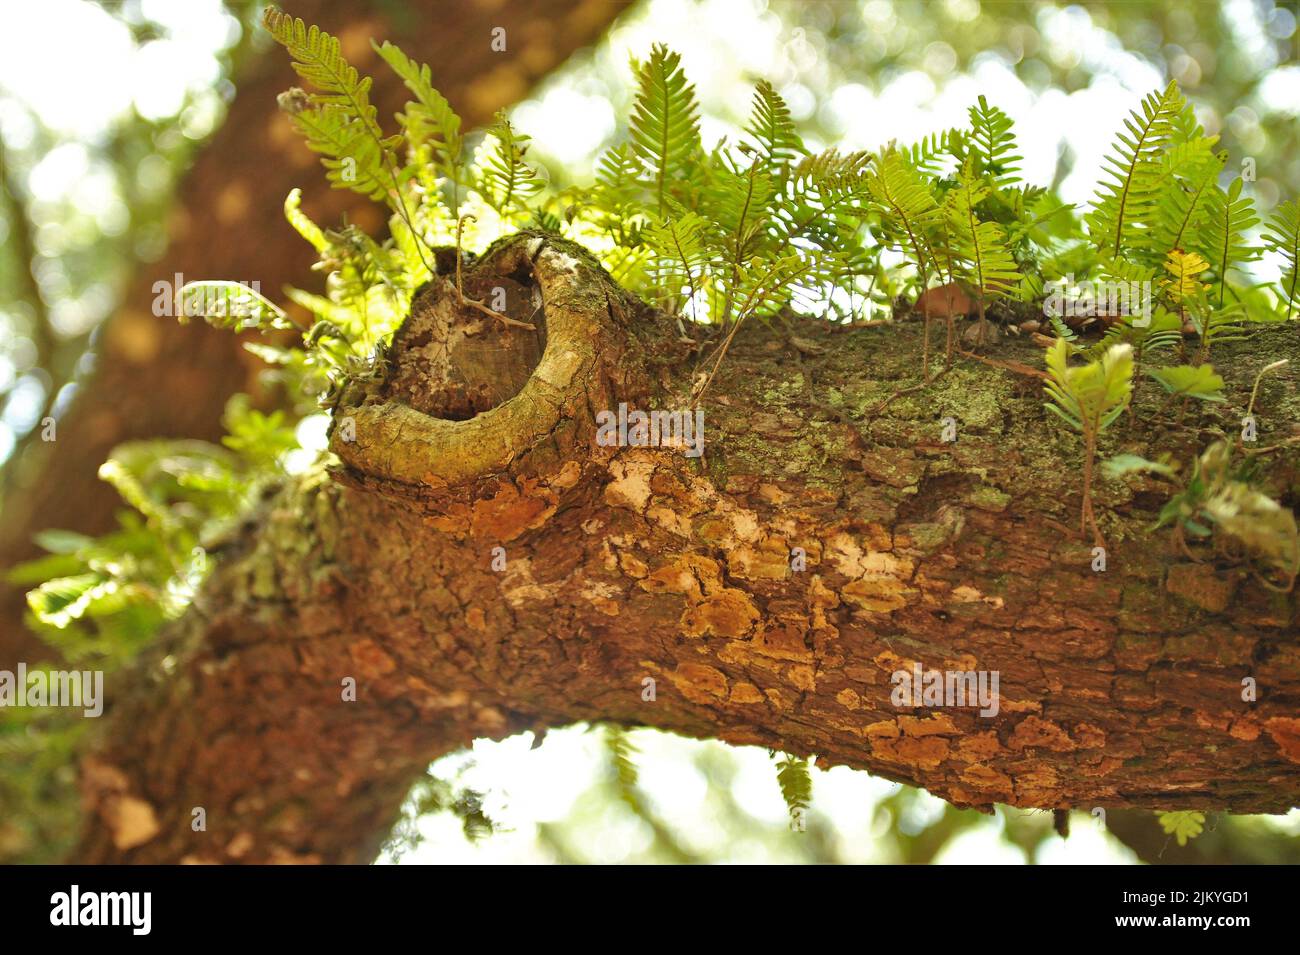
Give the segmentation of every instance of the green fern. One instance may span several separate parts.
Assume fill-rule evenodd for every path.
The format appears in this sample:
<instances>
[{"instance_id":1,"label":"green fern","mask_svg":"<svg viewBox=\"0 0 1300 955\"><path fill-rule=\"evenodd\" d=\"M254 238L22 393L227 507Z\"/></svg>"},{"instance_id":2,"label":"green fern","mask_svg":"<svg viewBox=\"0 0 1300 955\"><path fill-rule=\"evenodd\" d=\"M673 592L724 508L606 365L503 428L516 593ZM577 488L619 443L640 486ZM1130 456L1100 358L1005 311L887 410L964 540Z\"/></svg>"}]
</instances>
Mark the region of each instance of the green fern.
<instances>
[{"instance_id":1,"label":"green fern","mask_svg":"<svg viewBox=\"0 0 1300 955\"><path fill-rule=\"evenodd\" d=\"M1279 286L1283 300L1287 305L1287 320L1290 320L1300 300L1300 203L1293 201L1280 204L1269 221L1264 234L1264 242L1269 249L1282 257L1284 264L1284 272Z\"/></svg>"},{"instance_id":2,"label":"green fern","mask_svg":"<svg viewBox=\"0 0 1300 955\"><path fill-rule=\"evenodd\" d=\"M759 151L759 156L770 173L776 173L788 168L795 160L807 154L803 141L796 129L788 107L785 102L768 81L760 80L756 85L750 121L744 130L754 141Z\"/></svg>"},{"instance_id":3,"label":"green fern","mask_svg":"<svg viewBox=\"0 0 1300 955\"><path fill-rule=\"evenodd\" d=\"M977 104L969 108L971 127L968 149L968 155L975 157L977 171L988 176L992 184L999 190L1009 189L1019 181L1020 163L1024 160L1017 154L1012 120L1000 109L987 103L986 98L980 94Z\"/></svg>"},{"instance_id":4,"label":"green fern","mask_svg":"<svg viewBox=\"0 0 1300 955\"><path fill-rule=\"evenodd\" d=\"M528 202L542 190L544 184L535 171L524 159L529 147L530 137L516 132L502 110L488 130L488 135L476 158L475 188L488 204L506 221L526 217L529 213Z\"/></svg>"},{"instance_id":5,"label":"green fern","mask_svg":"<svg viewBox=\"0 0 1300 955\"><path fill-rule=\"evenodd\" d=\"M1157 812L1160 825L1165 833L1175 837L1179 846L1185 846L1190 839L1194 839L1202 833L1205 820L1204 813L1196 811Z\"/></svg>"},{"instance_id":6,"label":"green fern","mask_svg":"<svg viewBox=\"0 0 1300 955\"><path fill-rule=\"evenodd\" d=\"M391 154L400 142L400 137L385 137L378 123L377 111L368 98L372 80L359 74L342 56L338 39L314 26L307 27L303 20L269 7L264 14L264 24L273 37L290 52L294 70L319 92L290 91L280 102L311 148L322 155L330 181L335 187L350 188L372 199L385 198L396 183Z\"/></svg>"},{"instance_id":7,"label":"green fern","mask_svg":"<svg viewBox=\"0 0 1300 955\"><path fill-rule=\"evenodd\" d=\"M982 320L986 300L993 297L1013 295L1020 284L1021 275L1008 247L1005 229L997 222L981 221L976 207L991 194L991 187L976 174L972 164L968 160L959 175L956 186L947 193L944 202L944 214L948 229L948 244L955 266L955 273L972 285Z\"/></svg>"},{"instance_id":8,"label":"green fern","mask_svg":"<svg viewBox=\"0 0 1300 955\"><path fill-rule=\"evenodd\" d=\"M1206 201L1206 215L1203 227L1192 243L1211 265L1214 272L1218 306L1225 306L1229 275L1236 267L1257 257L1259 250L1247 241L1247 234L1259 221L1251 198L1242 196L1243 180L1237 177L1227 191L1217 186L1212 187Z\"/></svg>"},{"instance_id":9,"label":"green fern","mask_svg":"<svg viewBox=\"0 0 1300 955\"><path fill-rule=\"evenodd\" d=\"M1155 223L1150 243L1150 258L1159 261L1173 251L1185 249L1190 239L1200 233L1207 213L1207 200L1226 161L1226 152L1212 153L1209 148L1212 139L1199 139L1171 149L1164 159L1163 177L1156 203Z\"/></svg>"},{"instance_id":10,"label":"green fern","mask_svg":"<svg viewBox=\"0 0 1300 955\"><path fill-rule=\"evenodd\" d=\"M399 122L413 146L430 145L437 163L447 177L456 178L461 162L464 141L461 131L461 120L444 97L431 85L431 68L425 64L418 64L411 60L396 46L388 42L378 45L372 42L372 46L402 80L416 100L407 102L403 113L398 115Z\"/></svg>"},{"instance_id":11,"label":"green fern","mask_svg":"<svg viewBox=\"0 0 1300 955\"><path fill-rule=\"evenodd\" d=\"M1099 184L1092 211L1085 217L1093 243L1111 258L1119 259L1126 248L1140 245L1139 235L1150 227L1161 183L1161 155L1178 129L1177 120L1186 105L1176 83L1171 81L1163 92L1150 94L1143 100L1140 111L1133 111L1125 122L1127 132L1120 132L1110 154L1106 156L1103 174L1110 178Z\"/></svg>"},{"instance_id":12,"label":"green fern","mask_svg":"<svg viewBox=\"0 0 1300 955\"><path fill-rule=\"evenodd\" d=\"M1112 345L1101 358L1081 366L1069 366L1069 359L1075 348L1059 337L1048 350L1046 357L1048 376L1044 386L1050 400L1043 405L1083 437L1084 447L1083 488L1080 526L1083 531L1092 528L1096 540L1102 541L1092 508L1091 492L1098 437L1127 407L1132 395L1133 364L1132 349L1128 344Z\"/></svg>"},{"instance_id":13,"label":"green fern","mask_svg":"<svg viewBox=\"0 0 1300 955\"><path fill-rule=\"evenodd\" d=\"M653 180L654 208L660 218L664 216L674 183L681 181L700 148L698 109L693 87L688 82L680 64L680 56L663 45L655 45L648 60L643 64L633 63L639 86L628 127L634 151L648 169Z\"/></svg>"},{"instance_id":14,"label":"green fern","mask_svg":"<svg viewBox=\"0 0 1300 955\"><path fill-rule=\"evenodd\" d=\"M867 180L871 196L883 209L881 228L886 240L910 253L920 275L922 292L927 285L926 278L937 270L937 257L933 250L930 235L940 214L940 208L930 187L904 153L890 148L883 152Z\"/></svg>"},{"instance_id":15,"label":"green fern","mask_svg":"<svg viewBox=\"0 0 1300 955\"><path fill-rule=\"evenodd\" d=\"M637 788L639 773L635 760L638 751L626 729L612 724L604 724L603 733L605 748L614 772L615 781L620 799L638 815L644 815L644 805Z\"/></svg>"},{"instance_id":16,"label":"green fern","mask_svg":"<svg viewBox=\"0 0 1300 955\"><path fill-rule=\"evenodd\" d=\"M695 303L708 277L712 259L706 238L708 223L694 212L682 211L677 217L653 224L646 230L645 239L650 248L659 258L660 267L657 276L657 281L666 297L669 311L677 312L683 302Z\"/></svg>"},{"instance_id":17,"label":"green fern","mask_svg":"<svg viewBox=\"0 0 1300 955\"><path fill-rule=\"evenodd\" d=\"M1223 395L1224 379L1216 373L1210 365L1180 365L1148 370L1148 374L1160 384L1169 395L1178 397L1185 396L1208 402L1222 402L1226 400Z\"/></svg>"},{"instance_id":18,"label":"green fern","mask_svg":"<svg viewBox=\"0 0 1300 955\"><path fill-rule=\"evenodd\" d=\"M800 822L812 801L812 782L809 760L784 754L777 764L777 779L781 794L793 822Z\"/></svg>"}]
</instances>

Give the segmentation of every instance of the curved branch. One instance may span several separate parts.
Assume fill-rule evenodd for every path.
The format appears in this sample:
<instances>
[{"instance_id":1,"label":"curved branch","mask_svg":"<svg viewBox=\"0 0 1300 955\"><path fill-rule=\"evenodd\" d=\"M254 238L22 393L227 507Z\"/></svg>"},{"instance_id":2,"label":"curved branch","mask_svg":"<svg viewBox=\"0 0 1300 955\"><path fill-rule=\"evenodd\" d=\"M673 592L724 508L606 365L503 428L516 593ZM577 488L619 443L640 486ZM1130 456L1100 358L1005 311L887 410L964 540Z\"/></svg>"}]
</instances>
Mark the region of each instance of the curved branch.
<instances>
[{"instance_id":1,"label":"curved branch","mask_svg":"<svg viewBox=\"0 0 1300 955\"><path fill-rule=\"evenodd\" d=\"M926 788L960 807L1207 809L1281 813L1300 801L1300 656L1295 652L1296 596L1267 593L1241 567L1189 562L1149 530L1163 501L1153 488L1105 481L1095 492L1110 545L1105 572L1094 571L1091 546L1067 526L1078 505L1077 446L1046 422L1038 390L999 370L961 366L872 419L861 414L918 372L919 331L909 325L849 332L812 320L793 323L808 352L797 375L785 353L785 330L755 324L739 334L709 400L705 457L688 458L672 447L596 447L593 414L617 401L677 409L690 399L690 366L674 358L672 320L639 311L596 269L533 253L529 235L479 262L469 281L543 285L549 338L537 367L520 376L520 390L551 388L533 414L490 414L511 404L503 388L474 407L496 433L490 452L439 437L450 464L396 428L397 456L372 439L333 483L318 475L285 489L222 559L192 612L132 672L109 681L110 721L82 768L89 818L83 861L362 861L374 853L411 782L431 759L471 740L584 720L608 720L812 755ZM391 367L350 410L401 401L434 434L483 435L468 421L432 418L444 397L419 395L422 380L436 393L485 354L466 317L438 303L455 295L445 288L429 304L446 337L413 320L395 338ZM896 705L894 674L915 668L1000 674L997 709ZM1200 430L1182 432L1139 415L1123 446L1137 453L1199 450L1203 429L1231 427L1243 410L1232 402L1201 410ZM1300 359L1276 377L1258 417L1268 442L1289 425L1277 403L1295 388ZM1286 444L1260 462L1263 479L1288 488L1300 477L1300 450ZM1221 355L1228 395L1248 395L1252 363L1231 361L1231 346ZM1300 342L1284 327L1250 344L1300 358ZM1007 342L1008 361L1038 364L1033 345ZM193 807L206 808L207 831L190 829ZM960 423L957 442L942 439L947 417ZM1242 699L1244 678L1257 684L1257 697ZM339 691L354 679L355 702Z\"/></svg>"}]
</instances>

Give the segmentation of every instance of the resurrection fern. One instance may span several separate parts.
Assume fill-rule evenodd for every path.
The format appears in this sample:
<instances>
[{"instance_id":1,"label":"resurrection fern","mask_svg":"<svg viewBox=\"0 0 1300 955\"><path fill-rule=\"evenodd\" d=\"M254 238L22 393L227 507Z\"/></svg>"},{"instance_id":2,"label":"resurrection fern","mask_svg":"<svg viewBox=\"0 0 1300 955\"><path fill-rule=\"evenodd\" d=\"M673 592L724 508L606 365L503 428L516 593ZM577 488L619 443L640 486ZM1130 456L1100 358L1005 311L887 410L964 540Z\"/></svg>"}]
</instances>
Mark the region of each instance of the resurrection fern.
<instances>
[{"instance_id":1,"label":"resurrection fern","mask_svg":"<svg viewBox=\"0 0 1300 955\"><path fill-rule=\"evenodd\" d=\"M385 199L414 233L415 226L403 194L394 154L403 142L401 135L386 138L378 122L376 108L369 101L372 78L360 75L342 56L339 40L314 25L307 27L303 21L271 7L264 12L263 22L270 34L291 54L293 69L318 92L310 93L294 88L281 97L280 103L313 151L320 153L330 182L335 188L349 188L373 199Z\"/></svg>"},{"instance_id":2,"label":"resurrection fern","mask_svg":"<svg viewBox=\"0 0 1300 955\"><path fill-rule=\"evenodd\" d=\"M1132 348L1126 344L1112 345L1101 358L1081 366L1069 366L1069 359L1075 348L1063 339L1057 339L1048 350L1046 358L1048 377L1044 386L1050 401L1043 406L1083 436L1084 448L1081 530L1091 529L1099 545L1102 541L1093 510L1091 494L1098 437L1124 410L1131 398L1133 370Z\"/></svg>"},{"instance_id":3,"label":"resurrection fern","mask_svg":"<svg viewBox=\"0 0 1300 955\"><path fill-rule=\"evenodd\" d=\"M655 45L645 64L633 64L638 83L638 89L629 123L629 131L634 151L646 166L653 180L654 209L662 219L669 201L685 181L684 173L700 149L698 109L693 87L688 83L678 55L662 45Z\"/></svg>"},{"instance_id":4,"label":"resurrection fern","mask_svg":"<svg viewBox=\"0 0 1300 955\"><path fill-rule=\"evenodd\" d=\"M368 100L372 79L363 76L343 58L338 38L272 7L264 15L264 24L273 37L291 53L293 69L319 92L290 91L281 102L311 149L323 154L328 176L334 186L350 188L374 199L387 198L389 185L395 185L391 154L400 140L385 137L377 122L377 110Z\"/></svg>"},{"instance_id":5,"label":"resurrection fern","mask_svg":"<svg viewBox=\"0 0 1300 955\"><path fill-rule=\"evenodd\" d=\"M1286 319L1290 320L1300 302L1300 203L1292 201L1280 204L1271 217L1264 233L1264 240L1267 248L1282 257L1284 264L1284 270L1279 287L1283 299L1287 304Z\"/></svg>"},{"instance_id":6,"label":"resurrection fern","mask_svg":"<svg viewBox=\"0 0 1300 955\"><path fill-rule=\"evenodd\" d=\"M803 817L812 801L812 782L809 760L783 754L777 765L777 781L792 822L792 827L801 828Z\"/></svg>"},{"instance_id":7,"label":"resurrection fern","mask_svg":"<svg viewBox=\"0 0 1300 955\"><path fill-rule=\"evenodd\" d=\"M626 729L612 724L604 724L604 744L613 772L620 799L639 816L644 815L645 808L637 787L639 772L634 759L638 752Z\"/></svg>"},{"instance_id":8,"label":"resurrection fern","mask_svg":"<svg viewBox=\"0 0 1300 955\"><path fill-rule=\"evenodd\" d=\"M1157 201L1155 220L1148 250L1154 258L1187 248L1191 238L1200 234L1207 213L1207 201L1224 166L1227 154L1224 150L1216 153L1210 150L1213 139L1201 138L1172 148L1163 160L1162 181Z\"/></svg>"},{"instance_id":9,"label":"resurrection fern","mask_svg":"<svg viewBox=\"0 0 1300 955\"><path fill-rule=\"evenodd\" d=\"M1195 238L1195 246L1209 263L1214 273L1217 305L1224 308L1228 287L1228 280L1232 270L1257 257L1258 250L1247 241L1247 232L1260 222L1254 211L1253 199L1242 196L1243 180L1237 177L1226 192L1218 186L1212 187L1206 202L1206 213L1204 225Z\"/></svg>"},{"instance_id":10,"label":"resurrection fern","mask_svg":"<svg viewBox=\"0 0 1300 955\"><path fill-rule=\"evenodd\" d=\"M1218 541L1231 542L1272 576L1259 578L1267 588L1290 593L1300 572L1300 533L1294 513L1252 482L1250 463L1237 460L1231 446L1223 440L1213 442L1187 469L1168 459L1153 461L1134 455L1121 455L1107 462L1106 470L1114 477L1143 472L1173 483L1176 489L1160 512L1156 527L1171 526L1182 549L1187 550L1186 539L1205 540L1215 536Z\"/></svg>"},{"instance_id":11,"label":"resurrection fern","mask_svg":"<svg viewBox=\"0 0 1300 955\"><path fill-rule=\"evenodd\" d=\"M1209 268L1209 263L1195 252L1185 252L1175 249L1168 253L1164 269L1170 277L1163 282L1163 289L1173 302L1180 305L1200 298L1207 287L1199 280L1199 276Z\"/></svg>"},{"instance_id":12,"label":"resurrection fern","mask_svg":"<svg viewBox=\"0 0 1300 955\"><path fill-rule=\"evenodd\" d=\"M1008 189L1018 182L1022 157L1017 154L1012 121L1001 109L989 105L984 96L980 94L977 104L969 108L971 127L968 144L968 155L975 160L976 170L987 177L997 189Z\"/></svg>"},{"instance_id":13,"label":"resurrection fern","mask_svg":"<svg viewBox=\"0 0 1300 955\"><path fill-rule=\"evenodd\" d=\"M1201 834L1205 820L1204 813L1197 811L1172 811L1170 812L1157 812L1159 823L1165 833L1174 836L1179 846L1185 846L1189 840L1193 839Z\"/></svg>"},{"instance_id":14,"label":"resurrection fern","mask_svg":"<svg viewBox=\"0 0 1300 955\"><path fill-rule=\"evenodd\" d=\"M452 215L456 214L458 203L458 189L462 175L464 140L461 129L461 121L448 102L431 84L431 70L428 65L418 64L411 60L396 46L388 42L378 45L371 45L401 79L416 99L408 102L397 118L408 142L421 161L418 166L427 184L435 176L441 176L452 185Z\"/></svg>"},{"instance_id":15,"label":"resurrection fern","mask_svg":"<svg viewBox=\"0 0 1300 955\"><path fill-rule=\"evenodd\" d=\"M488 130L488 135L476 160L477 173L476 184L479 193L504 221L524 220L529 214L528 200L535 198L544 185L533 168L523 160L531 137L517 133L503 112L499 112Z\"/></svg>"},{"instance_id":16,"label":"resurrection fern","mask_svg":"<svg viewBox=\"0 0 1300 955\"><path fill-rule=\"evenodd\" d=\"M778 174L789 167L792 162L807 154L802 138L797 131L788 106L767 80L760 80L756 85L750 121L744 130L755 144L760 158L771 173Z\"/></svg>"},{"instance_id":17,"label":"resurrection fern","mask_svg":"<svg viewBox=\"0 0 1300 955\"><path fill-rule=\"evenodd\" d=\"M670 311L677 312L683 302L690 302L693 308L697 307L697 297L701 291L701 286L707 279L713 259L706 234L710 224L694 212L686 211L677 218L655 223L646 230L645 241L661 264L658 278L666 298L665 304Z\"/></svg>"},{"instance_id":18,"label":"resurrection fern","mask_svg":"<svg viewBox=\"0 0 1300 955\"><path fill-rule=\"evenodd\" d=\"M946 194L943 209L946 228L945 247L949 257L951 272L972 286L980 321L985 322L986 302L992 298L1016 295L1021 279L1020 272L1008 246L1005 229L997 222L980 220L977 206L992 193L987 181L977 176L972 163L968 160L959 174L956 186ZM947 361L951 362L951 334Z\"/></svg>"},{"instance_id":19,"label":"resurrection fern","mask_svg":"<svg viewBox=\"0 0 1300 955\"><path fill-rule=\"evenodd\" d=\"M1112 150L1104 160L1103 174L1107 177L1098 187L1092 210L1087 217L1089 234L1096 247L1112 258L1119 259L1125 248L1140 245L1140 234L1150 228L1162 180L1161 154L1177 130L1177 118L1186 106L1176 84L1172 80L1163 92L1151 94L1143 100L1140 111L1133 111L1125 122L1126 131L1119 132Z\"/></svg>"},{"instance_id":20,"label":"resurrection fern","mask_svg":"<svg viewBox=\"0 0 1300 955\"><path fill-rule=\"evenodd\" d=\"M880 157L875 169L867 178L870 194L882 211L880 231L883 239L911 256L919 277L919 297L928 289L930 276L939 270L939 257L933 247L940 230L941 210L932 189L915 166L900 150L888 149ZM927 306L923 313L924 331L922 365L924 377L928 380L930 373L930 310Z\"/></svg>"},{"instance_id":21,"label":"resurrection fern","mask_svg":"<svg viewBox=\"0 0 1300 955\"><path fill-rule=\"evenodd\" d=\"M1216 373L1210 365L1179 365L1148 370L1148 374L1160 384L1169 395L1176 397L1184 396L1212 402L1222 402L1226 400L1223 395L1224 379Z\"/></svg>"}]
</instances>

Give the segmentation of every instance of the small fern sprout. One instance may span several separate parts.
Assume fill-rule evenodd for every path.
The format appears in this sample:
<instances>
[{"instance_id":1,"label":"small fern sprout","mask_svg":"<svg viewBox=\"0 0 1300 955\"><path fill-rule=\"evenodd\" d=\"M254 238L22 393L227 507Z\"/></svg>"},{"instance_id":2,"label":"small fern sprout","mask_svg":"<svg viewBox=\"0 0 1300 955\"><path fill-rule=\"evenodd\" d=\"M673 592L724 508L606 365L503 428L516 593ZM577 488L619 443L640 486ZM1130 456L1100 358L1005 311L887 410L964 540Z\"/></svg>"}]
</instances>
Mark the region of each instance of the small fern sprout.
<instances>
[{"instance_id":1,"label":"small fern sprout","mask_svg":"<svg viewBox=\"0 0 1300 955\"><path fill-rule=\"evenodd\" d=\"M928 382L930 378L929 362L931 310L925 297L932 271L938 267L932 239L938 224L940 208L929 185L903 151L888 148L879 158L873 171L868 174L867 181L871 196L882 210L882 231L886 240L903 249L911 258L917 269L919 284L918 303L927 302L922 309L924 325L923 344L923 379Z\"/></svg>"},{"instance_id":2,"label":"small fern sprout","mask_svg":"<svg viewBox=\"0 0 1300 955\"><path fill-rule=\"evenodd\" d=\"M977 207L993 192L988 180L976 172L972 161L968 159L958 175L957 184L945 195L944 208L948 245L958 276L972 288L981 330L986 326L986 302L992 298L1014 296L1018 291L1022 278L1009 248L1006 230L999 222L982 220ZM951 362L952 343L950 334L946 361Z\"/></svg>"},{"instance_id":3,"label":"small fern sprout","mask_svg":"<svg viewBox=\"0 0 1300 955\"><path fill-rule=\"evenodd\" d=\"M1084 445L1083 484L1080 528L1085 534L1090 527L1097 545L1103 545L1104 541L1096 522L1092 501L1092 488L1098 437L1124 410L1131 399L1133 370L1132 347L1126 343L1112 345L1100 359L1081 366L1070 367L1069 360L1076 348L1059 337L1048 350L1046 357L1048 376L1044 386L1050 399L1044 406L1082 436Z\"/></svg>"},{"instance_id":4,"label":"small fern sprout","mask_svg":"<svg viewBox=\"0 0 1300 955\"><path fill-rule=\"evenodd\" d=\"M812 800L812 782L809 760L784 754L777 764L777 779L783 799L791 818L792 826L802 831L803 818Z\"/></svg>"}]
</instances>

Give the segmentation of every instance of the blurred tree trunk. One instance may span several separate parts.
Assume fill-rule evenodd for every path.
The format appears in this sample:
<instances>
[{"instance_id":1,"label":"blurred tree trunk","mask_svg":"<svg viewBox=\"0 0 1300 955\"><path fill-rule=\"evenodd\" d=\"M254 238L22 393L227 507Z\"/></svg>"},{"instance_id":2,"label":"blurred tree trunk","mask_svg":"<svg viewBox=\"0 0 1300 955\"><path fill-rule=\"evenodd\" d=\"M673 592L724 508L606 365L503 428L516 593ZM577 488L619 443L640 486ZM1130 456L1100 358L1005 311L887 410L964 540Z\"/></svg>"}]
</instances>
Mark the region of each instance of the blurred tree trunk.
<instances>
[{"instance_id":1,"label":"blurred tree trunk","mask_svg":"<svg viewBox=\"0 0 1300 955\"><path fill-rule=\"evenodd\" d=\"M224 401L239 390L256 393L258 364L228 333L153 315L154 282L203 279L258 280L265 294L277 299L284 284L315 288L321 279L310 271L315 255L278 214L285 196L295 186L303 188L305 209L320 223L335 223L344 215L374 233L384 226L373 206L350 193L328 189L312 155L298 140L276 106L276 94L299 81L283 55L261 56L248 66L223 126L197 157L176 200L167 252L158 262L141 265L120 306L100 331L96 370L58 426L55 443L32 442L16 468L0 528L0 570L37 555L31 535L50 526L94 534L110 529L119 499L97 476L97 470L115 444L148 437L217 437ZM291 0L285 9L339 36L349 60L375 77L373 97L386 123L406 100L406 91L370 48L370 37L398 42L413 58L431 64L434 81L471 126L485 122L498 109L517 101L541 78L578 49L595 41L628 4L607 0L412 0L404 4L351 0ZM23 628L24 591L0 581L0 668L47 657L50 651ZM491 49L493 28L506 28L506 52Z\"/></svg>"},{"instance_id":2,"label":"blurred tree trunk","mask_svg":"<svg viewBox=\"0 0 1300 955\"><path fill-rule=\"evenodd\" d=\"M487 737L587 720L610 720L817 757L925 788L961 807L1150 808L1283 812L1300 800L1300 673L1295 596L1269 593L1238 569L1190 561L1149 529L1164 497L1107 480L1096 491L1110 543L1105 572L1094 571L1092 543L1076 533L1080 486L1077 443L1045 419L1038 380L979 365L960 365L926 391L871 410L917 369L921 347L915 325L856 331L809 319L750 323L737 337L708 395L702 458L669 448L611 447L596 440L600 410L690 408L698 363L672 323L617 288L581 251L561 241L526 234L501 244L465 273L468 292L513 288L512 312L527 318L539 296L543 337L496 325L433 284L396 337L384 377L352 382L340 398L332 446L344 467L288 484L225 552L190 612L129 672L110 676L110 713L82 767L82 793L92 814L78 861L370 861L412 783L435 757ZM982 716L976 707L900 708L893 675L914 668L998 673L998 712ZM1216 360L1236 394L1245 394L1256 363L1233 358L1273 350L1294 360L1257 414L1271 421L1281 392L1295 390L1300 344L1285 327L1221 347ZM1291 486L1300 474L1300 449L1292 444L1258 460L1267 477ZM448 401L510 381L497 405L452 421ZM1151 455L1156 426L1138 416L1124 440L1127 450ZM1040 362L1035 345L1010 339L999 346L1013 362ZM1258 702L1242 700L1244 677L1258 681ZM190 830L195 807L206 809L207 831ZM960 425L956 442L942 440L947 417Z\"/></svg>"}]
</instances>

